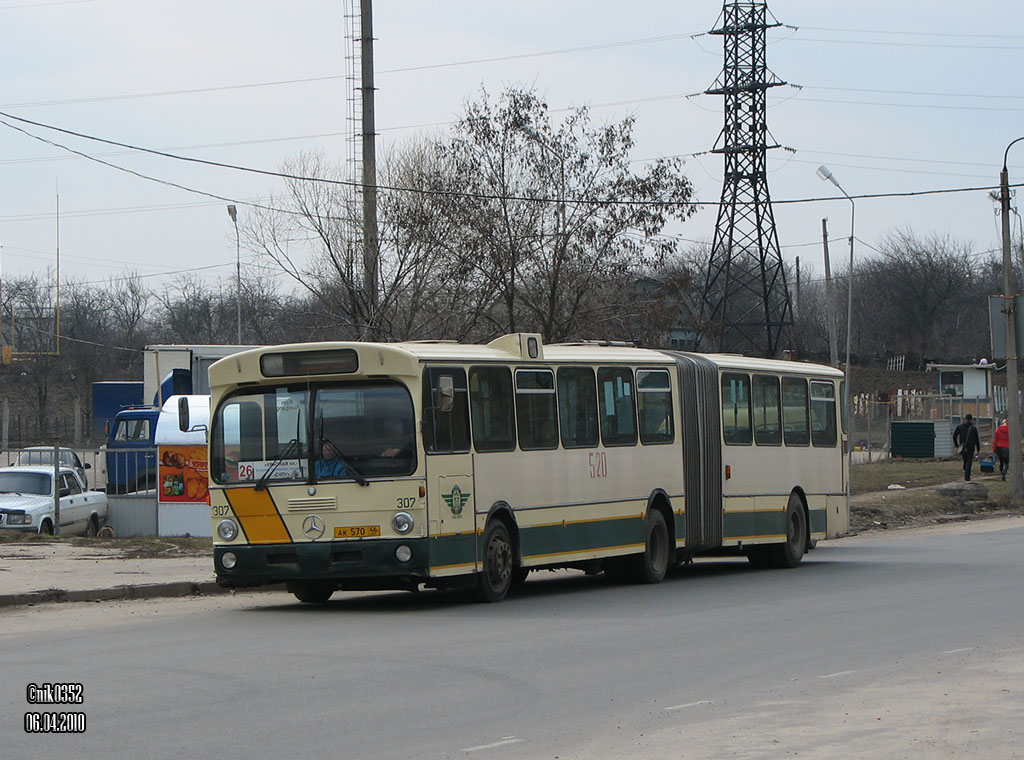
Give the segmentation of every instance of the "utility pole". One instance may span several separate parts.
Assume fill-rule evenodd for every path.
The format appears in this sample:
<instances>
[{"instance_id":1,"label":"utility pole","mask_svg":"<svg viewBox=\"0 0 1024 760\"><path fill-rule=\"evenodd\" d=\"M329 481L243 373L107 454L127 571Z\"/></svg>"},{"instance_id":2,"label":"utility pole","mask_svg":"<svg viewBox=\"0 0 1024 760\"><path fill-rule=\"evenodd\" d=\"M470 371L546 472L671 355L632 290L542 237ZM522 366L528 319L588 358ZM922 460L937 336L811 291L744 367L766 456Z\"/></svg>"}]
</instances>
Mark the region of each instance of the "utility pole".
<instances>
[{"instance_id":1,"label":"utility pole","mask_svg":"<svg viewBox=\"0 0 1024 760\"><path fill-rule=\"evenodd\" d=\"M376 315L379 297L378 286L378 245L377 201L375 154L374 70L373 53L372 0L360 0L362 137L363 242L364 294L366 302L366 316L362 331L362 338L376 338Z\"/></svg>"},{"instance_id":2,"label":"utility pole","mask_svg":"<svg viewBox=\"0 0 1024 760\"><path fill-rule=\"evenodd\" d=\"M839 367L837 341L832 299L833 295L827 227L827 218L822 218L823 249L826 286L826 315L830 352L830 362L833 367Z\"/></svg>"},{"instance_id":3,"label":"utility pole","mask_svg":"<svg viewBox=\"0 0 1024 760\"><path fill-rule=\"evenodd\" d=\"M800 256L795 256L796 276L796 281L795 285L796 297L794 305L794 320L802 316L802 312L800 310L801 303L800 299L801 283Z\"/></svg>"},{"instance_id":4,"label":"utility pole","mask_svg":"<svg viewBox=\"0 0 1024 760\"><path fill-rule=\"evenodd\" d=\"M60 332L61 328L60 323L60 220L59 191L56 194L56 268L55 277L56 281L55 304L55 355L60 356Z\"/></svg>"},{"instance_id":5,"label":"utility pole","mask_svg":"<svg viewBox=\"0 0 1024 760\"><path fill-rule=\"evenodd\" d=\"M1012 269L1010 233L1010 196L1007 165L1007 155L1013 144L1024 139L1023 137L1013 141L1007 146L1000 175L1000 194L1004 291L1004 311L1006 315L1007 391L1007 412L1009 432L1010 488L1012 501L1018 501L1024 498L1024 474L1022 470L1021 441L1021 422L1019 408L1018 381L1018 361L1016 337L1015 298Z\"/></svg>"}]
</instances>

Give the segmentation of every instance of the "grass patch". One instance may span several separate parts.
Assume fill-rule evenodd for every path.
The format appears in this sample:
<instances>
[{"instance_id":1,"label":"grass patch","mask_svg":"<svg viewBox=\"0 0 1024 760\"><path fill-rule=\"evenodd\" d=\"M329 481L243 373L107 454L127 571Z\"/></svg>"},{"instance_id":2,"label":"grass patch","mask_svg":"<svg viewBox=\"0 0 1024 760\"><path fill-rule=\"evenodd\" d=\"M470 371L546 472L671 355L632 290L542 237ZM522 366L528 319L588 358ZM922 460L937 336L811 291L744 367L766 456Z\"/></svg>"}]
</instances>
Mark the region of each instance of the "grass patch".
<instances>
[{"instance_id":1,"label":"grass patch","mask_svg":"<svg viewBox=\"0 0 1024 760\"><path fill-rule=\"evenodd\" d=\"M851 527L854 531L911 526L958 520L966 520L1005 514L1020 514L1011 505L1009 484L997 475L982 474L976 463L973 472L973 481L987 488L987 496L977 501L966 501L961 498L940 495L928 487L962 481L962 462L958 459L947 460L894 459L853 466L851 476ZM887 490L890 484L898 484L912 490Z\"/></svg>"},{"instance_id":2,"label":"grass patch","mask_svg":"<svg viewBox=\"0 0 1024 760\"><path fill-rule=\"evenodd\" d=\"M208 537L145 537L123 538L90 538L75 536L51 536L12 530L0 530L0 544L27 543L62 543L85 547L92 547L116 550L126 558L148 558L191 556L212 556L212 539Z\"/></svg>"},{"instance_id":3,"label":"grass patch","mask_svg":"<svg viewBox=\"0 0 1024 760\"><path fill-rule=\"evenodd\" d=\"M873 494L872 498L851 504L850 519L851 529L855 531L903 527L1018 513L1011 509L1008 498L994 493L995 489L990 490L988 498L980 501L965 501L952 497L942 496L929 489L917 491L901 491Z\"/></svg>"},{"instance_id":4,"label":"grass patch","mask_svg":"<svg viewBox=\"0 0 1024 760\"><path fill-rule=\"evenodd\" d=\"M127 558L150 558L192 556L212 556L213 549L211 537L170 537L101 538L72 538L71 540L78 545L114 549L120 552Z\"/></svg>"},{"instance_id":5,"label":"grass patch","mask_svg":"<svg viewBox=\"0 0 1024 760\"><path fill-rule=\"evenodd\" d=\"M897 458L856 465L851 468L851 494L860 494L886 490L890 484L897 484L909 488L937 485L962 479L962 464L959 458L950 460L928 459L910 459ZM976 464L974 472L979 472Z\"/></svg>"}]
</instances>

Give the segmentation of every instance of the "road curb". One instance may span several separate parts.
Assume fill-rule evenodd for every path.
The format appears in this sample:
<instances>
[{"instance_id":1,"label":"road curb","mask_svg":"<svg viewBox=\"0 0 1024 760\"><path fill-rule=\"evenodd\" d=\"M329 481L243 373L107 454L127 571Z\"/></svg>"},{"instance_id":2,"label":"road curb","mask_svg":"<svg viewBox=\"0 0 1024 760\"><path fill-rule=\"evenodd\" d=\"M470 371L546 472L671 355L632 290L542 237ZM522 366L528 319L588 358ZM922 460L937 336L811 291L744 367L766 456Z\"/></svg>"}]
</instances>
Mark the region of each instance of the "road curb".
<instances>
[{"instance_id":1,"label":"road curb","mask_svg":"<svg viewBox=\"0 0 1024 760\"><path fill-rule=\"evenodd\" d=\"M119 600L162 598L234 593L236 589L222 588L214 581L197 582L191 581L179 581L166 583L118 586L110 588L70 591L62 589L49 589L19 594L0 594L0 607L31 605L59 602L93 602ZM261 591L281 590L283 586L275 585L246 590Z\"/></svg>"}]
</instances>

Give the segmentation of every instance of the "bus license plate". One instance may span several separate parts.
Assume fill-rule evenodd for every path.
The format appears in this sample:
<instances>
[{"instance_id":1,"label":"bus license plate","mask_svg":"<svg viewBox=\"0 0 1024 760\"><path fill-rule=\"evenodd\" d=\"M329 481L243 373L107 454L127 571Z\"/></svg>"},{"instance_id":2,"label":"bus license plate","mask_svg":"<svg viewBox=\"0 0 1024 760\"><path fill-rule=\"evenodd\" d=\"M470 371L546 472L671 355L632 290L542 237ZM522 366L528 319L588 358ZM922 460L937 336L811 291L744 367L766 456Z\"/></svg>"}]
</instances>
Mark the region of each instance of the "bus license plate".
<instances>
[{"instance_id":1,"label":"bus license plate","mask_svg":"<svg viewBox=\"0 0 1024 760\"><path fill-rule=\"evenodd\" d=\"M338 527L334 528L334 538L355 538L378 537L381 535L379 525L369 525L365 526L360 526Z\"/></svg>"}]
</instances>

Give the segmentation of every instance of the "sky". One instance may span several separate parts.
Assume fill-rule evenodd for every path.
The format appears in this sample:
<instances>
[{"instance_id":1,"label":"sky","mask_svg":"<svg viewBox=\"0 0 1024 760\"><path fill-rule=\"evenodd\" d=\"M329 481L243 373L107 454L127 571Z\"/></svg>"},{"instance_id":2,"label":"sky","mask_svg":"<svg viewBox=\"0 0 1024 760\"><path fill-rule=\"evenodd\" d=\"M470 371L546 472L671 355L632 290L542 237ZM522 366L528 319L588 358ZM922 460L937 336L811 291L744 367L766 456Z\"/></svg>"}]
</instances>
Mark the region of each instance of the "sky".
<instances>
[{"instance_id":1,"label":"sky","mask_svg":"<svg viewBox=\"0 0 1024 760\"><path fill-rule=\"evenodd\" d=\"M967 242L979 259L1000 246L999 221L991 198L1008 143L1024 134L1024 2L921 0L837 2L773 0L768 10L784 26L768 33L767 65L786 85L768 91L768 125L781 148L768 152L768 179L782 254L788 263L799 257L806 281L822 275L821 219L827 216L832 259L843 269L854 208L855 257L871 258L887 236L901 230ZM112 141L209 161L273 171L302 152L319 150L339 162L351 152L344 0L0 0L1 113ZM558 120L571 107L588 105L597 124L635 116L634 166L662 156L684 156L697 201L716 203L721 193L723 157L709 153L723 127L722 97L702 95L722 70L722 37L710 36L723 6L713 0L516 0L379 0L374 4L377 146L380 154L417 137L444 132L482 87L495 94L508 85L535 87ZM154 156L0 118L0 266L3 276L52 276L59 245L61 278L99 284L135 273L159 291L186 271L230 287L235 275L236 239L226 203L235 203L243 224L247 205L284 191L281 179ZM709 205L672 232L686 241L712 241L716 209ZM242 249L242 267L291 288L288 278ZM1009 181L1024 181L1024 142L1009 153ZM829 167L854 204L815 174L821 163ZM12 126L78 152L40 141Z\"/></svg>"}]
</instances>

